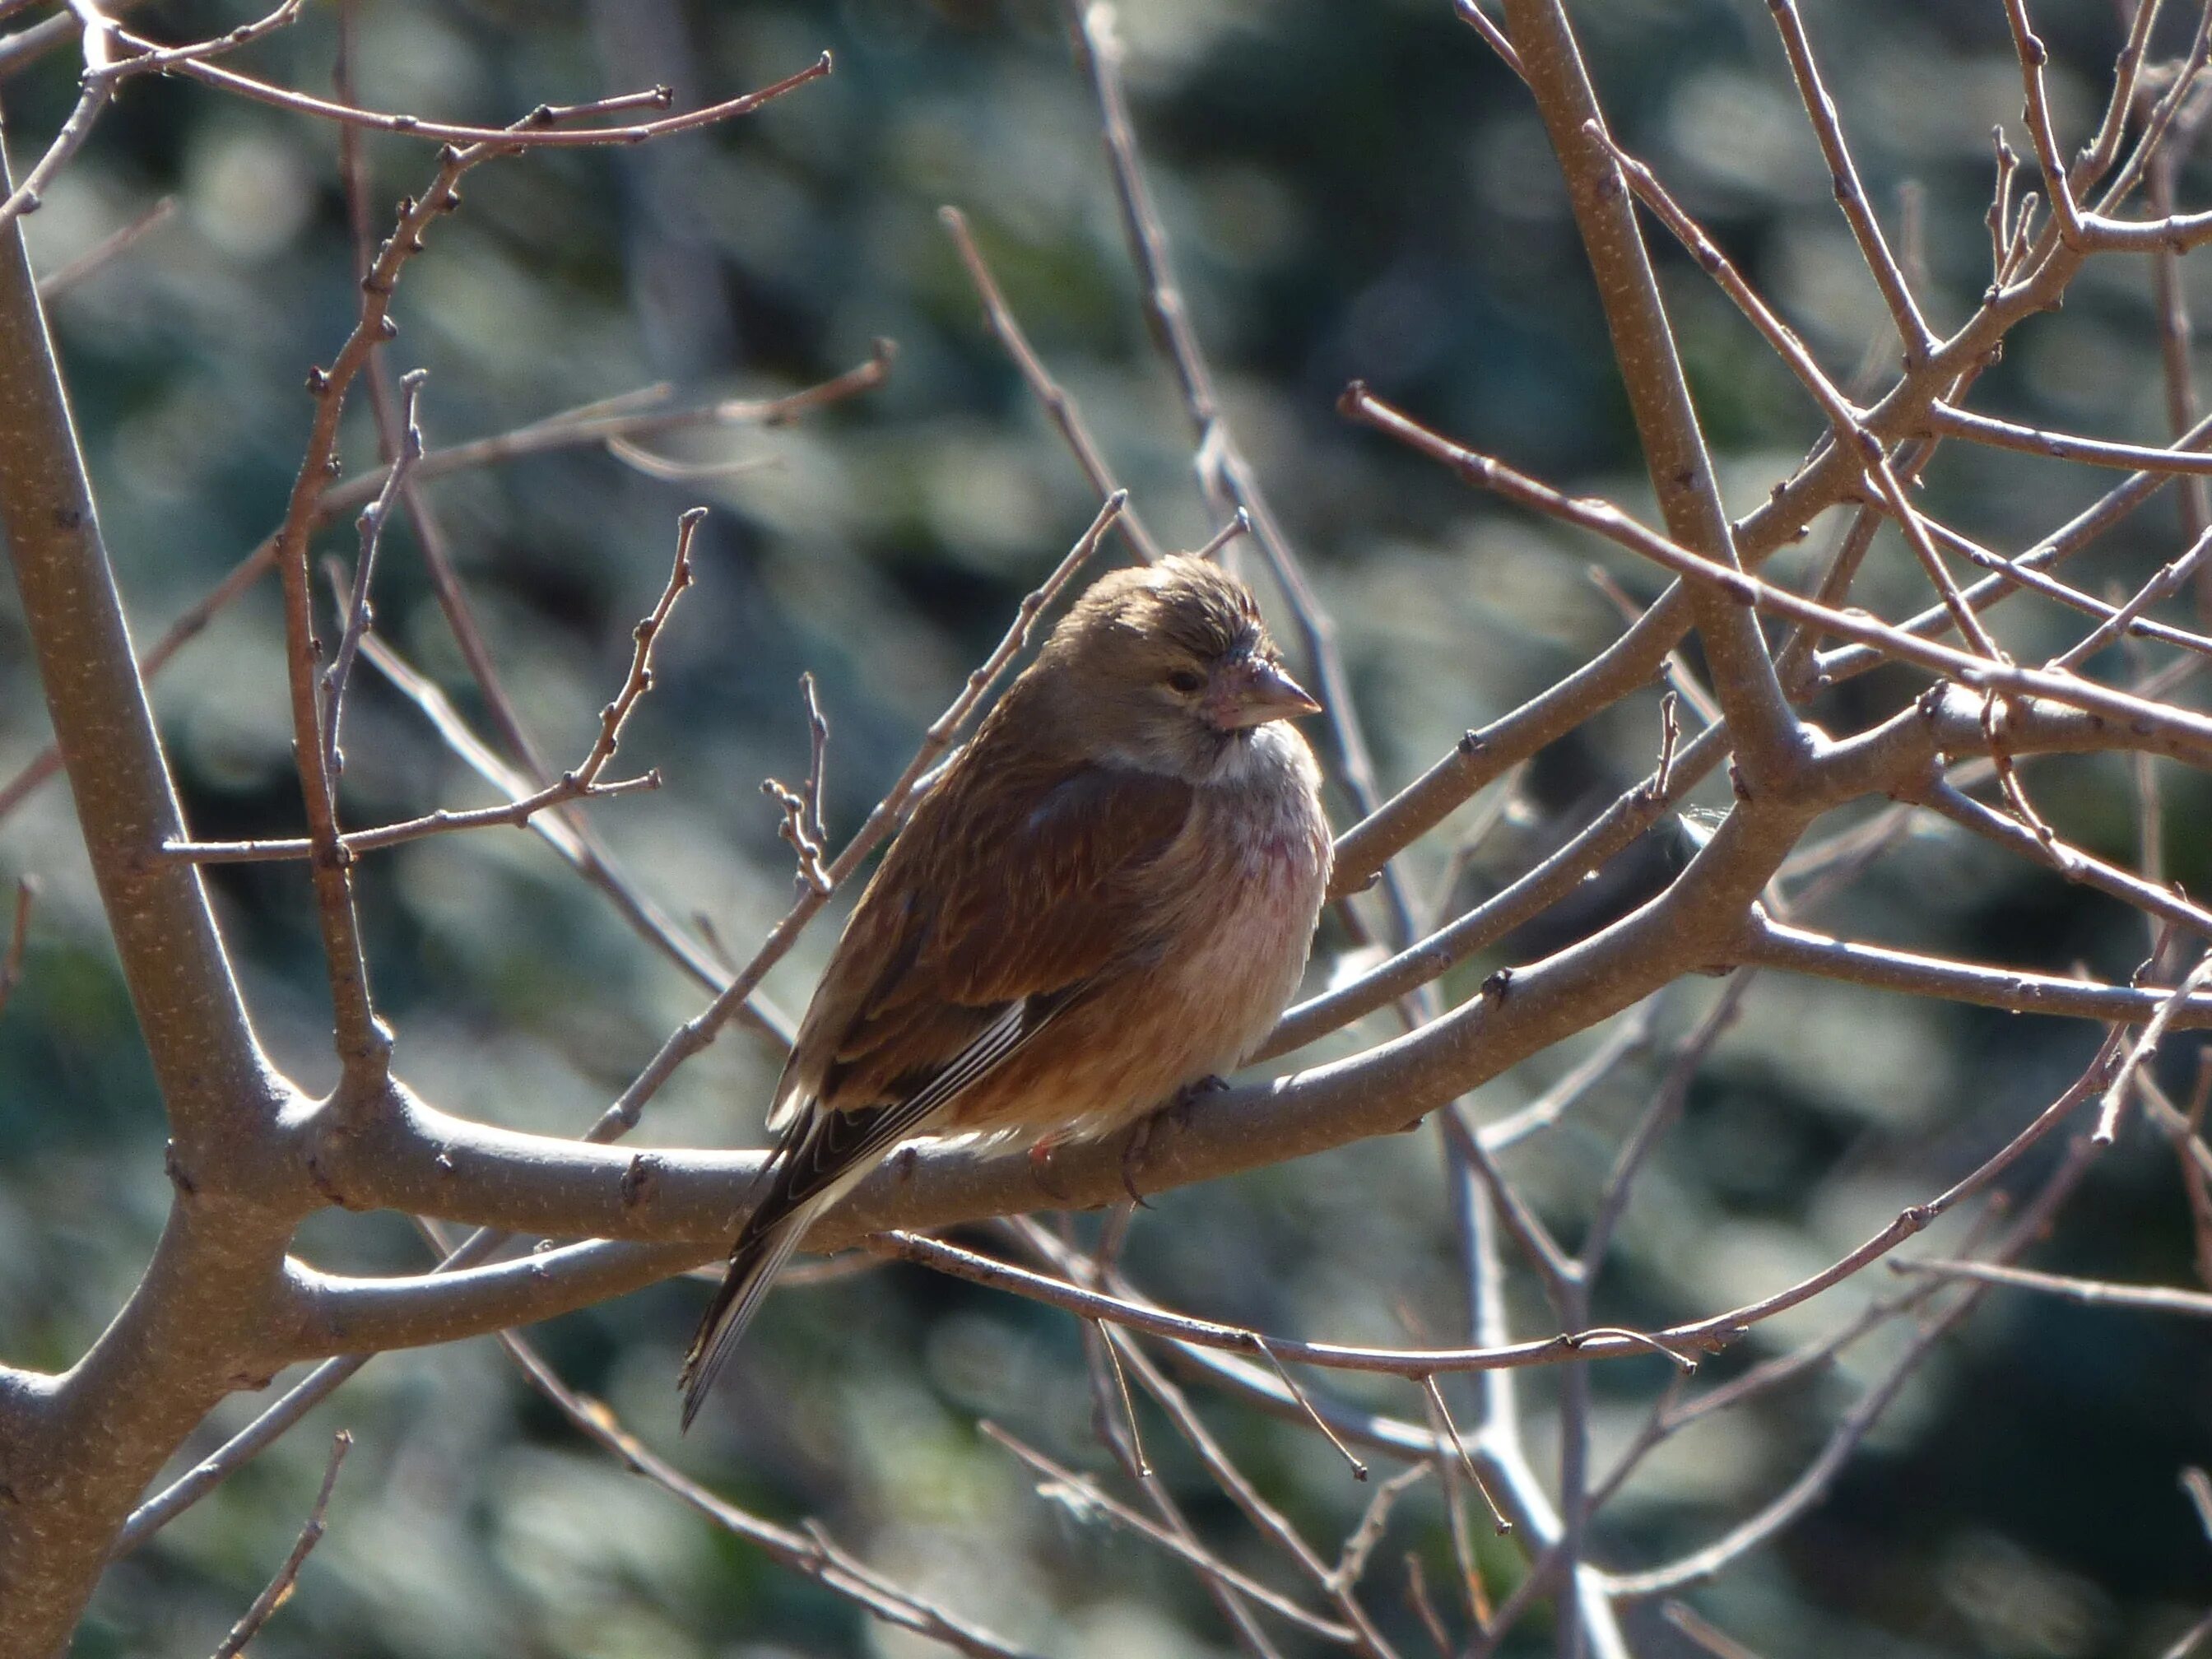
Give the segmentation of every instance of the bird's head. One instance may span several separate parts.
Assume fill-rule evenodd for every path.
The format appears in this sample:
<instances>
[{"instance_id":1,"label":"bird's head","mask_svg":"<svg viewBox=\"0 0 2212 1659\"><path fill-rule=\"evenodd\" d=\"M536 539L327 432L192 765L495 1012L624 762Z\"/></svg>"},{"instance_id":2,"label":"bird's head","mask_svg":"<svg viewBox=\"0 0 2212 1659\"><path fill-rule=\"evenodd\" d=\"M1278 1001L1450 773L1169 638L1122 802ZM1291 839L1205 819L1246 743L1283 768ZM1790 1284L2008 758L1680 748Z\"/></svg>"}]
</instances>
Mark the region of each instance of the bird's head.
<instances>
[{"instance_id":1,"label":"bird's head","mask_svg":"<svg viewBox=\"0 0 2212 1659\"><path fill-rule=\"evenodd\" d=\"M1322 707L1288 675L1247 588L1205 561L1176 555L1148 567L1121 569L1102 578L1084 594L1048 641L1036 668L1058 681L1063 701L1058 713L1089 752L1198 781L1213 777L1253 733L1271 722L1316 713Z\"/></svg>"}]
</instances>

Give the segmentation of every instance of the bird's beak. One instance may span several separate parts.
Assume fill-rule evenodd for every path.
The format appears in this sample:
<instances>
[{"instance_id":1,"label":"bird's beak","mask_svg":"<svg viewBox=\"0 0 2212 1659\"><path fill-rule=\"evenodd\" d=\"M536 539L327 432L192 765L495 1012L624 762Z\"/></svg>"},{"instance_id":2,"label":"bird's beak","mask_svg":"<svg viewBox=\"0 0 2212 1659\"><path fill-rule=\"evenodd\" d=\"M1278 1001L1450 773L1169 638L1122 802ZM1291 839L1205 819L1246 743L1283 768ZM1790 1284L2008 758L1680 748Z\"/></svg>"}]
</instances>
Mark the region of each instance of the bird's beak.
<instances>
[{"instance_id":1,"label":"bird's beak","mask_svg":"<svg viewBox=\"0 0 2212 1659\"><path fill-rule=\"evenodd\" d=\"M1231 665L1219 672L1206 698L1203 712L1213 725L1224 731L1248 728L1268 722L1321 713L1322 706L1279 667L1255 656Z\"/></svg>"}]
</instances>

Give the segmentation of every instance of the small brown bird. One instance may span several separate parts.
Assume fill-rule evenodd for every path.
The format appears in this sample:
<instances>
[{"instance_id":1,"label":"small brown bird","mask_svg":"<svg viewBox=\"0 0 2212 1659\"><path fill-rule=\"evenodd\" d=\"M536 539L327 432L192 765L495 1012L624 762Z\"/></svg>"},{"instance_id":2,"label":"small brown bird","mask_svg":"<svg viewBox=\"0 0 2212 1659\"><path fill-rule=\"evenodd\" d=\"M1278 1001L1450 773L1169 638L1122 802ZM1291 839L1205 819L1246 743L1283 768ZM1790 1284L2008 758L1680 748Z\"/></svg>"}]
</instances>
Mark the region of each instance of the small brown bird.
<instances>
[{"instance_id":1,"label":"small brown bird","mask_svg":"<svg viewBox=\"0 0 2212 1659\"><path fill-rule=\"evenodd\" d=\"M925 796L860 900L805 1014L768 1120L781 1134L759 1177L724 1281L690 1349L681 1376L687 1428L782 1264L816 1218L855 1185L898 1141L919 1134L1026 1139L1035 1148L1109 1133L1240 1062L1264 1039L1299 984L1326 887L1332 849L1311 750L1285 721L1321 708L1284 671L1249 591L1209 562L1179 556L1109 574L1090 587Z\"/></svg>"}]
</instances>

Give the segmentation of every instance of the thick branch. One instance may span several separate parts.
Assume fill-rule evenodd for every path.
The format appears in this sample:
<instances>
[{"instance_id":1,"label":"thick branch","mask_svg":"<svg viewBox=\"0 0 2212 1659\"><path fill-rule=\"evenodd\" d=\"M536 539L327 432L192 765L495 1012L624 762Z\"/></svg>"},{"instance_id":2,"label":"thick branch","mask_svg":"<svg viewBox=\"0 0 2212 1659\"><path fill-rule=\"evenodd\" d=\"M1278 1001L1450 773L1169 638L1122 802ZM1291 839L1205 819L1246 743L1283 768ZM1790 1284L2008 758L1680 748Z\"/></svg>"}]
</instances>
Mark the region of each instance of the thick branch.
<instances>
[{"instance_id":1,"label":"thick branch","mask_svg":"<svg viewBox=\"0 0 2212 1659\"><path fill-rule=\"evenodd\" d=\"M145 697L18 226L0 232L0 518L90 860L170 1122L177 1204L146 1279L93 1352L59 1384L24 1382L0 1429L0 1466L15 1501L0 1506L0 1580L8 1589L0 1654L43 1655L62 1644L92 1587L114 1527L181 1437L234 1382L236 1334L265 1308L293 1213L314 1203L298 1175L272 1162L273 1127L290 1093L267 1067L253 1037L197 871L158 855L162 842L182 834L181 817Z\"/></svg>"},{"instance_id":2,"label":"thick branch","mask_svg":"<svg viewBox=\"0 0 2212 1659\"><path fill-rule=\"evenodd\" d=\"M250 1152L279 1100L257 1047L198 872L161 858L161 843L182 836L182 818L130 646L129 634L19 230L0 232L0 517L58 742L69 775L86 846L182 1158L206 1180Z\"/></svg>"}]
</instances>

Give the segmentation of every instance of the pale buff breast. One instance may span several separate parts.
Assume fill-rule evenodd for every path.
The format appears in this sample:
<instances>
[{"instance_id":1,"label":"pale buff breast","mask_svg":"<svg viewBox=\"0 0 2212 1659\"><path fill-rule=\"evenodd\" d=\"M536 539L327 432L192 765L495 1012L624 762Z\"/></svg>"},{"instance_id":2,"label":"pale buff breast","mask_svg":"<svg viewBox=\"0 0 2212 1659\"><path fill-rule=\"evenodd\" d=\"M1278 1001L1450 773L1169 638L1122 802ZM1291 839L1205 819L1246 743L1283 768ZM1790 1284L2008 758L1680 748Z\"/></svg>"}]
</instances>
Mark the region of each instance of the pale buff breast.
<instances>
[{"instance_id":1,"label":"pale buff breast","mask_svg":"<svg viewBox=\"0 0 2212 1659\"><path fill-rule=\"evenodd\" d=\"M1181 1083L1235 1068L1260 1044L1297 991L1305 967L1328 875L1332 842L1318 802L1319 775L1308 745L1289 726L1276 724L1255 732L1248 776L1210 789L1204 799L1206 873L1192 884L1197 907L1211 913L1191 931L1200 943L1178 960L1164 965L1170 994L1186 1013L1189 1029Z\"/></svg>"},{"instance_id":2,"label":"pale buff breast","mask_svg":"<svg viewBox=\"0 0 2212 1659\"><path fill-rule=\"evenodd\" d=\"M951 1132L1090 1136L1110 1133L1164 1103L1188 1083L1232 1070L1263 1041L1299 986L1327 884L1332 843L1318 799L1319 773L1304 738L1279 723L1261 728L1236 754L1240 763L1206 786L1190 824L1150 873L1163 902L1162 933L1174 942L1153 963L1065 1012L1023 1051L955 1103L944 1127Z\"/></svg>"}]
</instances>

